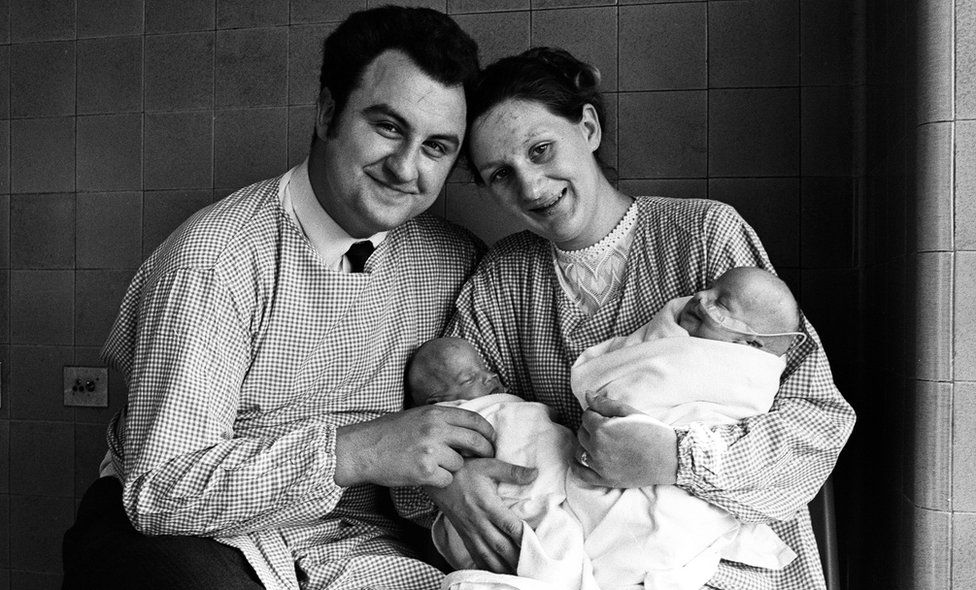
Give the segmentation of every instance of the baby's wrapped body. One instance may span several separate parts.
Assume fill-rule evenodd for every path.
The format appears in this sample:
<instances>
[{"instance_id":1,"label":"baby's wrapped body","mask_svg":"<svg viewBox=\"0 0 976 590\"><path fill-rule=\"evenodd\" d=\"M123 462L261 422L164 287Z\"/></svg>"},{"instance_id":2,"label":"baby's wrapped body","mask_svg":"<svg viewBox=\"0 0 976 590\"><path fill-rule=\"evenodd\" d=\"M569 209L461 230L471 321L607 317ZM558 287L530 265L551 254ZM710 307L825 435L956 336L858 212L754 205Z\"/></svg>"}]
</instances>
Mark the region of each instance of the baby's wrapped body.
<instances>
[{"instance_id":1,"label":"baby's wrapped body","mask_svg":"<svg viewBox=\"0 0 976 590\"><path fill-rule=\"evenodd\" d=\"M506 486L499 490L525 524L517 575L550 585L506 578L506 584L522 587L597 590L628 588L699 590L714 573L720 558L760 567L780 570L796 556L767 525L742 524L725 511L694 497L677 486L664 485L626 489L589 486L571 471L576 435L551 421L548 407L502 393L455 404L481 413L494 425L497 435L496 457L505 461L539 468L539 477L530 487ZM628 337L613 338L585 351L573 366L573 391L585 406L585 391L604 393L644 413L619 419L659 421L676 428L707 429L710 425L733 422L769 411L785 364L779 357L741 345L690 337L673 319L687 297L671 302L652 322ZM436 546L455 568L475 568L459 537L446 519L440 517L432 529ZM466 572L449 575L444 587L465 578Z\"/></svg>"}]
</instances>

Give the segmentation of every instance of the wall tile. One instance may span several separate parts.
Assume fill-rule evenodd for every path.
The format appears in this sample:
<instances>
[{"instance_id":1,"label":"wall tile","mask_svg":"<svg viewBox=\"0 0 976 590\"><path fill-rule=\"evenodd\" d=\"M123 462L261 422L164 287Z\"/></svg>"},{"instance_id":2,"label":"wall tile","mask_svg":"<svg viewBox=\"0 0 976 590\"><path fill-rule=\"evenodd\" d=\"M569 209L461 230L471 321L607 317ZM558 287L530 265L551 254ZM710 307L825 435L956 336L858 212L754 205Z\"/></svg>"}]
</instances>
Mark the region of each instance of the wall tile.
<instances>
[{"instance_id":1,"label":"wall tile","mask_svg":"<svg viewBox=\"0 0 976 590\"><path fill-rule=\"evenodd\" d=\"M73 345L73 298L74 286L73 271L67 270L13 270L10 278L11 344Z\"/></svg>"},{"instance_id":2,"label":"wall tile","mask_svg":"<svg viewBox=\"0 0 976 590\"><path fill-rule=\"evenodd\" d=\"M134 273L130 270L96 270L88 271L76 270L75 287L76 291L74 323L75 327L75 345L101 346L106 340L117 314L124 295Z\"/></svg>"},{"instance_id":3,"label":"wall tile","mask_svg":"<svg viewBox=\"0 0 976 590\"><path fill-rule=\"evenodd\" d=\"M959 589L976 587L976 514L953 513L952 518L952 559L951 588Z\"/></svg>"},{"instance_id":4,"label":"wall tile","mask_svg":"<svg viewBox=\"0 0 976 590\"><path fill-rule=\"evenodd\" d=\"M953 52L952 35L945 32L955 30L953 18L953 0L929 0L919 3L916 9L917 21L917 78L916 82L917 102L916 115L919 123L950 120L953 116Z\"/></svg>"},{"instance_id":5,"label":"wall tile","mask_svg":"<svg viewBox=\"0 0 976 590\"><path fill-rule=\"evenodd\" d=\"M94 425L104 429L115 414L119 412L125 404L127 395L127 387L119 371L108 366L108 406L103 408L95 407L75 407L73 417L76 428L80 425ZM74 364L80 366L107 366L100 356L102 342L96 346L75 346L74 351ZM90 466L76 464L76 473L81 472ZM121 296L114 302L116 310L120 307ZM101 456L95 464L96 468L100 462ZM129 272L130 278L135 272Z\"/></svg>"},{"instance_id":6,"label":"wall tile","mask_svg":"<svg viewBox=\"0 0 976 590\"><path fill-rule=\"evenodd\" d=\"M976 324L976 304L973 299L976 294L976 251L958 251L955 256L955 262L954 325L955 329L954 346L954 380L976 381L976 333L973 329Z\"/></svg>"},{"instance_id":7,"label":"wall tile","mask_svg":"<svg viewBox=\"0 0 976 590\"><path fill-rule=\"evenodd\" d=\"M0 122L0 194L8 194L10 191L10 129L10 121L4 120ZM4 246L0 246L1 252Z\"/></svg>"},{"instance_id":8,"label":"wall tile","mask_svg":"<svg viewBox=\"0 0 976 590\"><path fill-rule=\"evenodd\" d=\"M976 512L976 490L972 484L976 479L976 447L973 443L976 438L976 381L955 381L953 388L952 411L952 507L954 511ZM971 558L967 567L976 568L976 563ZM954 542L954 546L959 547L959 543ZM972 574L976 574L976 570L971 570Z\"/></svg>"},{"instance_id":9,"label":"wall tile","mask_svg":"<svg viewBox=\"0 0 976 590\"><path fill-rule=\"evenodd\" d=\"M215 79L215 103L217 107L283 106L287 104L287 69L288 53L287 28L262 28L255 29L228 31L218 31L216 39Z\"/></svg>"},{"instance_id":10,"label":"wall tile","mask_svg":"<svg viewBox=\"0 0 976 590\"><path fill-rule=\"evenodd\" d=\"M955 192L954 197L956 222L954 230L955 246L961 250L976 250L976 121L955 121Z\"/></svg>"},{"instance_id":11,"label":"wall tile","mask_svg":"<svg viewBox=\"0 0 976 590\"><path fill-rule=\"evenodd\" d=\"M73 365L73 352L71 347L25 346L12 345L10 349L9 399L11 419L23 420L71 421L73 417L72 409L63 406L63 365Z\"/></svg>"},{"instance_id":12,"label":"wall tile","mask_svg":"<svg viewBox=\"0 0 976 590\"><path fill-rule=\"evenodd\" d=\"M531 26L531 46L556 46L565 49L577 58L598 68L602 75L601 88L606 91L613 91L617 89L617 43L611 43L606 40L617 38L617 9L613 7L569 9L533 12Z\"/></svg>"},{"instance_id":13,"label":"wall tile","mask_svg":"<svg viewBox=\"0 0 976 590\"><path fill-rule=\"evenodd\" d=\"M957 0L955 8L955 98L956 118L976 118L976 5L965 0Z\"/></svg>"},{"instance_id":14,"label":"wall tile","mask_svg":"<svg viewBox=\"0 0 976 590\"><path fill-rule=\"evenodd\" d=\"M799 210L800 206L800 184L797 178L759 178L751 179L713 178L708 181L708 197L727 203L735 207L740 214L756 231L760 237L774 266L793 267L799 265L799 250L796 238L800 228Z\"/></svg>"},{"instance_id":15,"label":"wall tile","mask_svg":"<svg viewBox=\"0 0 976 590\"><path fill-rule=\"evenodd\" d=\"M945 251L953 249L953 170L952 157L953 143L951 123L934 123L920 126L917 131L915 220L917 236L917 250L922 251Z\"/></svg>"},{"instance_id":16,"label":"wall tile","mask_svg":"<svg viewBox=\"0 0 976 590\"><path fill-rule=\"evenodd\" d=\"M10 499L8 494L2 494L0 497L0 568L9 568L10 546ZM7 574L6 570L0 573L0 578L5 578ZM5 580L0 580L0 588L4 587Z\"/></svg>"},{"instance_id":17,"label":"wall tile","mask_svg":"<svg viewBox=\"0 0 976 590\"><path fill-rule=\"evenodd\" d=\"M510 11L521 10L528 10L531 4L530 0L448 0L447 13L452 14L479 12Z\"/></svg>"},{"instance_id":18,"label":"wall tile","mask_svg":"<svg viewBox=\"0 0 976 590\"><path fill-rule=\"evenodd\" d=\"M616 171L618 167L619 143L619 131L618 126L619 112L618 97L617 93L604 93L604 119L602 123L602 134L600 146L596 154L604 166L608 166Z\"/></svg>"},{"instance_id":19,"label":"wall tile","mask_svg":"<svg viewBox=\"0 0 976 590\"><path fill-rule=\"evenodd\" d=\"M349 14L366 8L366 0L291 0L291 23L332 22L338 22L344 20Z\"/></svg>"},{"instance_id":20,"label":"wall tile","mask_svg":"<svg viewBox=\"0 0 976 590\"><path fill-rule=\"evenodd\" d=\"M721 87L792 86L799 82L799 69L798 4L794 2L783 2L776 0L749 0L734 2L712 2L708 6L708 87Z\"/></svg>"},{"instance_id":21,"label":"wall tile","mask_svg":"<svg viewBox=\"0 0 976 590\"><path fill-rule=\"evenodd\" d=\"M15 43L69 39L75 38L75 7L74 0L9 0L10 14L10 40Z\"/></svg>"},{"instance_id":22,"label":"wall tile","mask_svg":"<svg viewBox=\"0 0 976 590\"><path fill-rule=\"evenodd\" d=\"M26 119L12 120L10 124L10 172L11 176L10 187L12 193L69 192L75 190L75 123L73 118Z\"/></svg>"},{"instance_id":23,"label":"wall tile","mask_svg":"<svg viewBox=\"0 0 976 590\"><path fill-rule=\"evenodd\" d=\"M800 247L800 265L806 267L828 267L851 268L854 264L854 245L855 241L854 218L855 198L853 180L848 177L803 177L800 181L801 186L799 243Z\"/></svg>"},{"instance_id":24,"label":"wall tile","mask_svg":"<svg viewBox=\"0 0 976 590\"><path fill-rule=\"evenodd\" d=\"M11 570L9 572L10 588L17 590L59 590L63 583L61 574L46 573Z\"/></svg>"},{"instance_id":25,"label":"wall tile","mask_svg":"<svg viewBox=\"0 0 976 590\"><path fill-rule=\"evenodd\" d=\"M707 95L705 91L672 91L649 93L623 93L618 96L619 108L619 155L618 160L621 179L638 178L701 178L706 176L708 147L707 138Z\"/></svg>"},{"instance_id":26,"label":"wall tile","mask_svg":"<svg viewBox=\"0 0 976 590\"><path fill-rule=\"evenodd\" d=\"M517 54L522 52L530 47L531 31L531 17L529 12L503 12L492 13L460 15L453 18L476 42L479 48L479 57L482 67L490 64L502 57Z\"/></svg>"},{"instance_id":27,"label":"wall tile","mask_svg":"<svg viewBox=\"0 0 976 590\"><path fill-rule=\"evenodd\" d=\"M143 37L116 37L112 38L79 41L77 47L78 86L77 91L77 110L78 114L97 113L137 112L142 110L142 83Z\"/></svg>"},{"instance_id":28,"label":"wall tile","mask_svg":"<svg viewBox=\"0 0 976 590\"><path fill-rule=\"evenodd\" d=\"M12 494L70 497L74 495L73 466L74 446L74 424L65 422L11 421L10 426L10 488Z\"/></svg>"},{"instance_id":29,"label":"wall tile","mask_svg":"<svg viewBox=\"0 0 976 590\"><path fill-rule=\"evenodd\" d=\"M0 15L3 15L3 18L0 18L0 44L8 44L10 41L10 9L9 11L10 0L0 0Z\"/></svg>"},{"instance_id":30,"label":"wall tile","mask_svg":"<svg viewBox=\"0 0 976 590\"><path fill-rule=\"evenodd\" d=\"M10 333L10 322L9 291L10 271L7 269L0 269L0 342L5 345L9 343ZM2 389L0 389L0 394L2 394Z\"/></svg>"},{"instance_id":31,"label":"wall tile","mask_svg":"<svg viewBox=\"0 0 976 590\"><path fill-rule=\"evenodd\" d=\"M83 191L138 190L142 188L142 115L138 113L128 114L77 117L77 190Z\"/></svg>"},{"instance_id":32,"label":"wall tile","mask_svg":"<svg viewBox=\"0 0 976 590\"><path fill-rule=\"evenodd\" d=\"M10 195L0 194L0 268L9 268L10 264L10 221ZM0 333L0 342L2 342L3 335Z\"/></svg>"},{"instance_id":33,"label":"wall tile","mask_svg":"<svg viewBox=\"0 0 976 590\"><path fill-rule=\"evenodd\" d=\"M288 107L288 167L294 167L307 157L312 137L317 109L313 106Z\"/></svg>"},{"instance_id":34,"label":"wall tile","mask_svg":"<svg viewBox=\"0 0 976 590\"><path fill-rule=\"evenodd\" d=\"M662 90L704 88L707 82L706 9L704 4L667 4L627 7L619 8L620 90Z\"/></svg>"},{"instance_id":35,"label":"wall tile","mask_svg":"<svg viewBox=\"0 0 976 590\"><path fill-rule=\"evenodd\" d=\"M10 490L9 486L10 472L10 456L9 452L10 444L9 434L10 430L10 423L7 419L0 421L0 494L4 494L0 498L5 498ZM6 563L6 554L0 546L0 567L4 567ZM4 513L6 506L0 502L0 521L5 521L6 517ZM0 543L2 543L5 534L3 531L10 530L5 526L0 526Z\"/></svg>"},{"instance_id":36,"label":"wall tile","mask_svg":"<svg viewBox=\"0 0 976 590\"><path fill-rule=\"evenodd\" d=\"M74 454L73 458L74 470L74 493L77 498L82 497L88 488L98 477L98 468L107 451L106 436L106 426L98 424L74 424Z\"/></svg>"},{"instance_id":37,"label":"wall tile","mask_svg":"<svg viewBox=\"0 0 976 590\"><path fill-rule=\"evenodd\" d=\"M11 545L11 568L33 572L59 573L61 569L61 543L64 531L72 525L74 518L74 500L70 498L61 498L38 496L10 495L10 525L11 537L19 540ZM12 584L12 588L18 588L17 584Z\"/></svg>"},{"instance_id":38,"label":"wall tile","mask_svg":"<svg viewBox=\"0 0 976 590\"><path fill-rule=\"evenodd\" d=\"M477 186L472 183L461 184L451 183L446 186L447 196L445 200L445 210L444 217L469 229L489 245L508 235L526 228L523 224L500 207L495 202L488 194L480 192Z\"/></svg>"},{"instance_id":39,"label":"wall tile","mask_svg":"<svg viewBox=\"0 0 976 590\"><path fill-rule=\"evenodd\" d=\"M712 90L708 93L708 176L735 176L750 177L773 176L792 176L798 173L799 98L797 89L778 88L770 89Z\"/></svg>"},{"instance_id":40,"label":"wall tile","mask_svg":"<svg viewBox=\"0 0 976 590\"><path fill-rule=\"evenodd\" d=\"M213 107L214 77L214 33L207 32L183 34L151 36L145 37L145 107L147 111L164 111L209 108Z\"/></svg>"},{"instance_id":41,"label":"wall tile","mask_svg":"<svg viewBox=\"0 0 976 590\"><path fill-rule=\"evenodd\" d=\"M616 0L532 0L531 3L533 9L571 8L575 7L616 5Z\"/></svg>"},{"instance_id":42,"label":"wall tile","mask_svg":"<svg viewBox=\"0 0 976 590\"><path fill-rule=\"evenodd\" d=\"M8 119L10 115L9 103L10 81L10 48L7 44L0 46L0 119Z\"/></svg>"},{"instance_id":43,"label":"wall tile","mask_svg":"<svg viewBox=\"0 0 976 590\"><path fill-rule=\"evenodd\" d=\"M12 45L10 51L10 113L12 117L33 117L42 116L73 115L75 111L75 47L73 42L51 42L34 44Z\"/></svg>"},{"instance_id":44,"label":"wall tile","mask_svg":"<svg viewBox=\"0 0 976 590\"><path fill-rule=\"evenodd\" d=\"M951 536L948 513L929 510L912 506L909 510L909 522L912 527L911 534L908 538L911 543L911 559L903 565L902 578L909 588L949 588L949 561Z\"/></svg>"},{"instance_id":45,"label":"wall tile","mask_svg":"<svg viewBox=\"0 0 976 590\"><path fill-rule=\"evenodd\" d=\"M10 200L11 250L11 265L15 268L71 268L74 264L74 229L75 207L74 195L69 194L38 194L34 195L13 195Z\"/></svg>"},{"instance_id":46,"label":"wall tile","mask_svg":"<svg viewBox=\"0 0 976 590\"><path fill-rule=\"evenodd\" d=\"M907 456L905 494L916 506L934 510L949 510L951 506L952 425L953 417L953 383L928 381L916 381L908 411L913 418L909 435L911 440Z\"/></svg>"},{"instance_id":47,"label":"wall tile","mask_svg":"<svg viewBox=\"0 0 976 590\"><path fill-rule=\"evenodd\" d=\"M319 91L319 77L322 59L322 47L325 37L335 29L336 24L323 24L319 25L299 26L290 27L288 31L288 104L292 105L316 103Z\"/></svg>"},{"instance_id":48,"label":"wall tile","mask_svg":"<svg viewBox=\"0 0 976 590\"><path fill-rule=\"evenodd\" d=\"M208 112L194 113L158 113L145 115L143 159L145 164L144 177L144 187L149 189L186 188L211 188L213 176L213 137L212 114Z\"/></svg>"},{"instance_id":49,"label":"wall tile","mask_svg":"<svg viewBox=\"0 0 976 590\"><path fill-rule=\"evenodd\" d=\"M447 0L399 0L395 3L400 6L428 8L446 13L447 9ZM373 8L390 4L389 0L367 0L367 8Z\"/></svg>"},{"instance_id":50,"label":"wall tile","mask_svg":"<svg viewBox=\"0 0 976 590\"><path fill-rule=\"evenodd\" d=\"M76 267L80 269L133 269L138 267L142 261L141 250L142 192L120 192L116 193L82 193L77 195L76 232Z\"/></svg>"},{"instance_id":51,"label":"wall tile","mask_svg":"<svg viewBox=\"0 0 976 590\"><path fill-rule=\"evenodd\" d=\"M144 195L143 234L143 257L148 257L159 244L188 217L198 210L211 203L212 194L210 190L202 191L158 191L148 192Z\"/></svg>"},{"instance_id":52,"label":"wall tile","mask_svg":"<svg viewBox=\"0 0 976 590\"><path fill-rule=\"evenodd\" d=\"M145 0L145 27L147 33L165 33L208 30L214 29L215 21L215 0Z\"/></svg>"},{"instance_id":53,"label":"wall tile","mask_svg":"<svg viewBox=\"0 0 976 590\"><path fill-rule=\"evenodd\" d=\"M801 175L806 176L848 176L852 175L853 149L853 139L852 94L849 86L839 87L805 87L801 89L801 110L800 114L801 128Z\"/></svg>"},{"instance_id":54,"label":"wall tile","mask_svg":"<svg viewBox=\"0 0 976 590\"><path fill-rule=\"evenodd\" d=\"M216 25L218 29L253 27L288 24L289 16L289 0L216 0Z\"/></svg>"},{"instance_id":55,"label":"wall tile","mask_svg":"<svg viewBox=\"0 0 976 590\"><path fill-rule=\"evenodd\" d=\"M283 173L287 159L287 108L253 109L215 112L214 128L215 162L214 185L218 187L241 187Z\"/></svg>"},{"instance_id":56,"label":"wall tile","mask_svg":"<svg viewBox=\"0 0 976 590\"><path fill-rule=\"evenodd\" d=\"M822 341L835 376L851 374L857 350L857 338L850 335L851 327L857 324L859 309L850 303L852 293L856 293L858 287L856 271L848 269L814 269L801 267L800 272L801 291L797 294L803 308L803 312L816 329Z\"/></svg>"},{"instance_id":57,"label":"wall tile","mask_svg":"<svg viewBox=\"0 0 976 590\"><path fill-rule=\"evenodd\" d=\"M800 79L802 85L843 85L852 84L853 45L852 4L846 0L800 0Z\"/></svg>"},{"instance_id":58,"label":"wall tile","mask_svg":"<svg viewBox=\"0 0 976 590\"><path fill-rule=\"evenodd\" d=\"M915 376L920 379L935 381L948 381L952 379L951 363L953 358L952 341L953 330L952 305L953 283L953 254L944 252L918 253L915 281L911 287L917 299L914 312L916 336Z\"/></svg>"},{"instance_id":59,"label":"wall tile","mask_svg":"<svg viewBox=\"0 0 976 590\"><path fill-rule=\"evenodd\" d=\"M142 35L144 28L144 0L75 0L77 8L77 29L79 38L127 35Z\"/></svg>"}]
</instances>

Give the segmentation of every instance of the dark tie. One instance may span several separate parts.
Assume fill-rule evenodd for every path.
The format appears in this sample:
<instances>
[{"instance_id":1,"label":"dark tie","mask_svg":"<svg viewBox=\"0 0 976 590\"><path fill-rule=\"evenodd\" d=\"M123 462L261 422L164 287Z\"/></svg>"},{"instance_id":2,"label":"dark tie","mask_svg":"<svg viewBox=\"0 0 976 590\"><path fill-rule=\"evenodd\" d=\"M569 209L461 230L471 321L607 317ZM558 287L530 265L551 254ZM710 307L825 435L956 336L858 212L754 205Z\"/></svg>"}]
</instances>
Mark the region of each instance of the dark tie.
<instances>
[{"instance_id":1,"label":"dark tie","mask_svg":"<svg viewBox=\"0 0 976 590\"><path fill-rule=\"evenodd\" d=\"M351 272L358 273L363 271L365 263L374 250L373 244L368 240L354 243L345 254L350 263L351 268Z\"/></svg>"}]
</instances>

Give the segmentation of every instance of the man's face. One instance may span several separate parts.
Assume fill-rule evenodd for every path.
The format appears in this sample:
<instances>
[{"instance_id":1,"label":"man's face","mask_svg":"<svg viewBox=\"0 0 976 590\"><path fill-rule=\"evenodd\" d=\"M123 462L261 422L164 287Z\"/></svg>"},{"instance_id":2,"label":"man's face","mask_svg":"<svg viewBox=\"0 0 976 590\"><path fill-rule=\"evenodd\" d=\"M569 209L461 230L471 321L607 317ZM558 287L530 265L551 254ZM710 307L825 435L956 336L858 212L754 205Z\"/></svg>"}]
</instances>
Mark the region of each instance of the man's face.
<instances>
[{"instance_id":1,"label":"man's face","mask_svg":"<svg viewBox=\"0 0 976 590\"><path fill-rule=\"evenodd\" d=\"M353 237L361 238L394 228L429 208L436 198L457 157L464 134L466 107L462 88L445 86L426 75L402 51L390 50L381 54L367 66L338 117L321 116L328 111L330 99L322 102L316 132L322 148L310 162L310 176L319 201L332 218Z\"/></svg>"}]
</instances>

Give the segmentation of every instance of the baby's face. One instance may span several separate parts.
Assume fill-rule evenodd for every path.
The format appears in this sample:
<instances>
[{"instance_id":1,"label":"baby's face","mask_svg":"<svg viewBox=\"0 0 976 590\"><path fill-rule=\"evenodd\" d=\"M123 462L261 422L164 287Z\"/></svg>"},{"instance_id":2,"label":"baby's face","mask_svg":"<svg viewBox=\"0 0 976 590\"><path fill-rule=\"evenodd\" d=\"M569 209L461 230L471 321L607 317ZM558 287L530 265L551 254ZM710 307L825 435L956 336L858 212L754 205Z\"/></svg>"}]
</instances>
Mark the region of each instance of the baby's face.
<instances>
[{"instance_id":1,"label":"baby's face","mask_svg":"<svg viewBox=\"0 0 976 590\"><path fill-rule=\"evenodd\" d=\"M432 404L445 401L470 400L496 393L506 393L497 375L489 371L484 367L480 357L474 348L457 348L448 360L439 369L439 387L428 396L427 403Z\"/></svg>"},{"instance_id":2,"label":"baby's face","mask_svg":"<svg viewBox=\"0 0 976 590\"><path fill-rule=\"evenodd\" d=\"M710 288L696 293L685 305L679 314L678 322L691 336L727 342L742 342L748 335L757 333L751 326L754 311L749 304L748 297L743 296L742 286L733 281L726 281L721 278Z\"/></svg>"}]
</instances>

